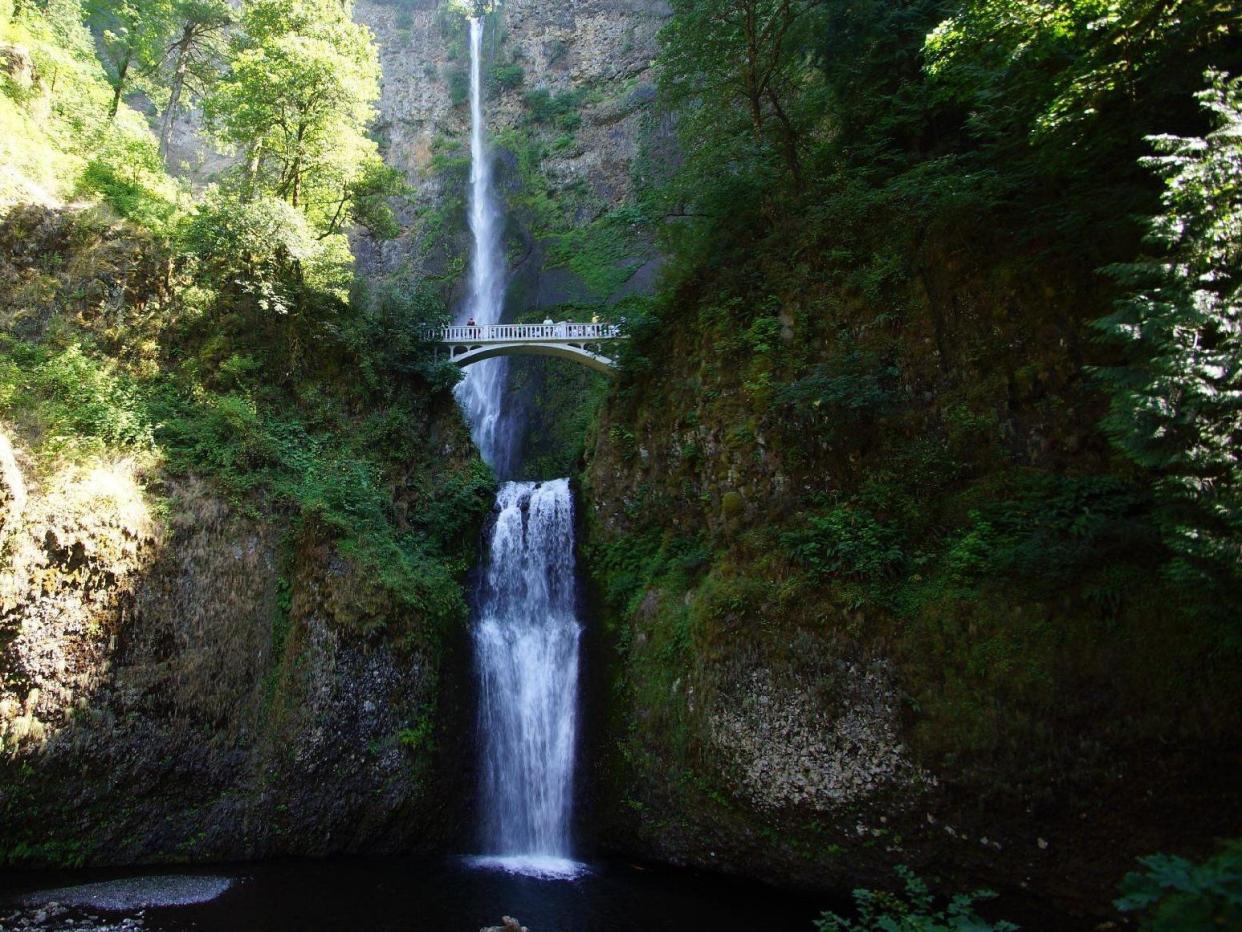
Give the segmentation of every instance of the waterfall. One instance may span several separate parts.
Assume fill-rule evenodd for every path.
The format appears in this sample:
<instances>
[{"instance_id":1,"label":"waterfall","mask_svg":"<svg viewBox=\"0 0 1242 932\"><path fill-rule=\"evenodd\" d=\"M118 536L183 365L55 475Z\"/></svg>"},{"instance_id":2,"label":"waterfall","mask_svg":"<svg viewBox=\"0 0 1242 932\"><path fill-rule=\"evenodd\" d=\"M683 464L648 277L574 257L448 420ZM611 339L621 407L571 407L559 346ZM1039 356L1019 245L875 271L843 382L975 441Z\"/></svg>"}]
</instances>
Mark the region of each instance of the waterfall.
<instances>
[{"instance_id":1,"label":"waterfall","mask_svg":"<svg viewBox=\"0 0 1242 932\"><path fill-rule=\"evenodd\" d=\"M540 483L507 483L500 490L485 579L480 591L474 639L481 686L480 705L483 824L485 840L500 865L528 872L555 873L569 868L577 691L578 647L581 629L576 617L572 498L567 479Z\"/></svg>"},{"instance_id":2,"label":"waterfall","mask_svg":"<svg viewBox=\"0 0 1242 932\"><path fill-rule=\"evenodd\" d=\"M580 626L576 614L572 494L567 479L539 483L507 482L498 490L495 521L475 605L474 648L480 688L479 719L481 837L487 854L474 860L483 866L548 877L573 877L581 868L570 859ZM474 239L469 296L460 322L473 318L479 325L499 322L505 288L499 212L495 196L482 107L482 20L470 20L472 114L470 224ZM470 366L457 391L483 458L504 478L514 472L514 432L503 410L505 362L497 358Z\"/></svg>"},{"instance_id":3,"label":"waterfall","mask_svg":"<svg viewBox=\"0 0 1242 932\"><path fill-rule=\"evenodd\" d=\"M482 56L483 20L470 19L471 182L469 206L469 221L473 239L473 248L469 269L469 292L457 323L465 325L471 318L480 325L499 323L504 304L505 270L501 241L502 217L495 198L492 164L487 144L483 107ZM512 475L514 444L502 404L508 361L496 358L470 366L457 390L457 396L466 412L473 436L485 460L502 476Z\"/></svg>"}]
</instances>

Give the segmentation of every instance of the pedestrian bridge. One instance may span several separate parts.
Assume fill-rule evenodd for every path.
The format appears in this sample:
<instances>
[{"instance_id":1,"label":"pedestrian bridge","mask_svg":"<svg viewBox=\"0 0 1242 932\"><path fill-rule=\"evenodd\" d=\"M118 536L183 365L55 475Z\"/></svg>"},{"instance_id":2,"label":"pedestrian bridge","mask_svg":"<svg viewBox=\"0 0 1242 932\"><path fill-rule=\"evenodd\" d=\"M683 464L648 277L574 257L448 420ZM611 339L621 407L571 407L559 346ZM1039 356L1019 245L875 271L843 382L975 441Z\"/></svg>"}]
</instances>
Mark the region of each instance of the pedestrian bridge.
<instances>
[{"instance_id":1,"label":"pedestrian bridge","mask_svg":"<svg viewBox=\"0 0 1242 932\"><path fill-rule=\"evenodd\" d=\"M608 323L579 323L562 322L553 324L503 324L447 327L425 331L422 338L440 344L447 349L449 360L460 367L500 356L537 355L569 359L610 376L615 375L616 363L605 351L608 344L626 338L617 325Z\"/></svg>"}]
</instances>

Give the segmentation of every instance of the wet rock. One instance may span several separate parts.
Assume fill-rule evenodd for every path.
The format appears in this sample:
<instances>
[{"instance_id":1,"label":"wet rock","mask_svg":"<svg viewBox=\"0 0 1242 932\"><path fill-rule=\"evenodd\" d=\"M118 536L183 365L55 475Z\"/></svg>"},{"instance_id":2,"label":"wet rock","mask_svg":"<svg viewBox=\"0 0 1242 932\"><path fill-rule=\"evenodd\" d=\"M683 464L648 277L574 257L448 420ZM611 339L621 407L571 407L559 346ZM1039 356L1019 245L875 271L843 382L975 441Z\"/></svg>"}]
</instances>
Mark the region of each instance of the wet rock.
<instances>
[{"instance_id":1,"label":"wet rock","mask_svg":"<svg viewBox=\"0 0 1242 932\"><path fill-rule=\"evenodd\" d=\"M479 932L531 932L528 928L521 925L519 920L513 917L504 916L501 921L502 925L482 928Z\"/></svg>"}]
</instances>

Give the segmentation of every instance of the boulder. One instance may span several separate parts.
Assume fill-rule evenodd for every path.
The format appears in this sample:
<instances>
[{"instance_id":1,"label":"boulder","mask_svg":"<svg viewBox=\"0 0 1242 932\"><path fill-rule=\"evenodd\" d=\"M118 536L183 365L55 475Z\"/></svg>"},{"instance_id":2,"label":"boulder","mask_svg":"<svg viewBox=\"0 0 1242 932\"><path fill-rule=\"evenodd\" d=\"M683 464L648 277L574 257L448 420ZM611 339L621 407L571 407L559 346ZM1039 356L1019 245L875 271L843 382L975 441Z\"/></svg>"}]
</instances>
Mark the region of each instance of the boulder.
<instances>
[{"instance_id":1,"label":"boulder","mask_svg":"<svg viewBox=\"0 0 1242 932\"><path fill-rule=\"evenodd\" d=\"M22 90L29 90L34 86L37 80L37 74L33 60L28 49L20 45L0 44L0 72Z\"/></svg>"}]
</instances>

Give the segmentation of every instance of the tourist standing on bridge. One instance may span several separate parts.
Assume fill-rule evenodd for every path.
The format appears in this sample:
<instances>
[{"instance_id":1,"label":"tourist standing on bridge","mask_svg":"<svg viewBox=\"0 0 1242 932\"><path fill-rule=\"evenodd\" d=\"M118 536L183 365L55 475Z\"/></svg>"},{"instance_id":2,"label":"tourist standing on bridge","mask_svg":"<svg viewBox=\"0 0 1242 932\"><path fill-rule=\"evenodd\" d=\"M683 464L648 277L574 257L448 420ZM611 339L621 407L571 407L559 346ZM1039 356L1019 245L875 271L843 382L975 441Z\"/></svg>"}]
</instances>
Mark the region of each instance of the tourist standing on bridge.
<instances>
[{"instance_id":1,"label":"tourist standing on bridge","mask_svg":"<svg viewBox=\"0 0 1242 932\"><path fill-rule=\"evenodd\" d=\"M476 322L474 316L470 316L466 325L471 329L470 336L477 339L479 335Z\"/></svg>"}]
</instances>

